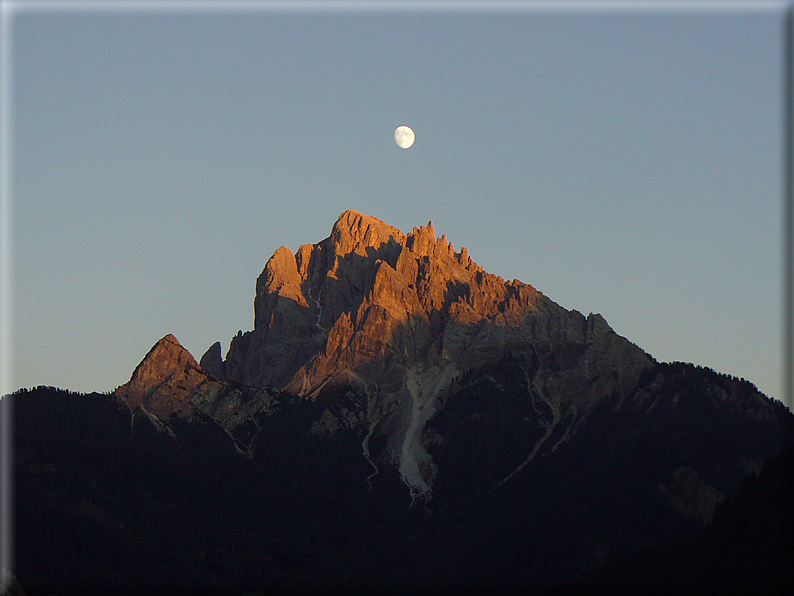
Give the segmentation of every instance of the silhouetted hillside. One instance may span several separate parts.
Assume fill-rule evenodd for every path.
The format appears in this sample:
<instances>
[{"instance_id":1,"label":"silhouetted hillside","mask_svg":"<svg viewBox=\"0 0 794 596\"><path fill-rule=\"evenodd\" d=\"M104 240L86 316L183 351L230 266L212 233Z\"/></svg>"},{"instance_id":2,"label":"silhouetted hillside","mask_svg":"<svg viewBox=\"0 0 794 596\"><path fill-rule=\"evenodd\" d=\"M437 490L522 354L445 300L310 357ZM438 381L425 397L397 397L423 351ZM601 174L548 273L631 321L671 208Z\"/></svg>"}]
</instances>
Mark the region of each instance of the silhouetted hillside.
<instances>
[{"instance_id":1,"label":"silhouetted hillside","mask_svg":"<svg viewBox=\"0 0 794 596\"><path fill-rule=\"evenodd\" d=\"M751 475L736 494L728 499L716 510L712 523L693 537L673 546L644 551L628 559L608 565L586 579L586 583L627 590L651 585L674 593L685 589L717 589L722 593L791 594L794 587L794 522L792 513L794 472L794 450L791 445L782 453L768 458L758 476Z\"/></svg>"},{"instance_id":2,"label":"silhouetted hillside","mask_svg":"<svg viewBox=\"0 0 794 596\"><path fill-rule=\"evenodd\" d=\"M500 487L493 482L516 464L537 433L520 438L528 411L517 410L521 383L517 362L508 359L478 375L464 377L455 404L434 419L430 430L446 437L436 455L446 474L439 474L437 498L423 505L413 505L395 469L384 468L368 481L374 470L360 452L360 436L340 430L332 437L310 431L325 405L282 397L286 408L267 420L250 460L237 451L230 437L211 420L188 422L174 415L162 432L147 418L104 394L82 395L45 387L16 394L18 577L26 593L123 592L134 589L169 593L175 589L238 591L341 587L486 588L490 591L564 583L578 570L591 569L641 547L682 541L700 528L699 517L679 514L655 485L686 458L688 428L672 431L676 422L659 407L660 417L643 422L606 402L588 418L589 424L551 451L559 436L548 438L549 449ZM713 529L750 501L776 494L783 474L777 459L716 514ZM746 553L770 538L766 526L755 522L714 538L724 552ZM684 585L699 581L710 583L719 567L708 543L694 543L689 572L676 570ZM733 432L730 422L693 403L686 415L709 427L700 434ZM688 367L659 365L673 379L714 374ZM635 583L657 585L659 577L639 574ZM350 392L335 397L353 407L358 397ZM773 577L781 562L775 559L765 563ZM708 442L696 442L694 451L709 454ZM676 440L682 440L678 455L667 457ZM755 569L756 560L748 557L745 569ZM784 501L778 494L775 508L782 511ZM739 482L727 473L724 483ZM727 564L738 575L743 567Z\"/></svg>"}]
</instances>

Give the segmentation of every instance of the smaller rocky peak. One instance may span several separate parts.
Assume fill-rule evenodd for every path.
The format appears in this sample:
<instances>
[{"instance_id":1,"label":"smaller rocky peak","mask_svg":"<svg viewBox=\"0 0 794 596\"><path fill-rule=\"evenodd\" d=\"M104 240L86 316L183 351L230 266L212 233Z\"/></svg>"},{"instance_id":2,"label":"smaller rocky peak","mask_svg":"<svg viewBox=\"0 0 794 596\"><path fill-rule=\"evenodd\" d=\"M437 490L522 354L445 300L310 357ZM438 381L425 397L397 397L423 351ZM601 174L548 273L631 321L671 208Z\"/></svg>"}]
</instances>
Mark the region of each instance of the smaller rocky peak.
<instances>
[{"instance_id":1,"label":"smaller rocky peak","mask_svg":"<svg viewBox=\"0 0 794 596\"><path fill-rule=\"evenodd\" d=\"M444 234L436 240L434 251L434 257L439 260L448 261L454 260L454 250L451 243L447 241L446 236Z\"/></svg>"},{"instance_id":2,"label":"smaller rocky peak","mask_svg":"<svg viewBox=\"0 0 794 596\"><path fill-rule=\"evenodd\" d=\"M154 345L136 368L129 382L118 388L114 394L128 403L130 407L140 406L161 417L165 417L183 407L191 390L196 386L206 380L207 376L187 349L182 346L173 334L168 334Z\"/></svg>"},{"instance_id":3,"label":"smaller rocky peak","mask_svg":"<svg viewBox=\"0 0 794 596\"><path fill-rule=\"evenodd\" d=\"M298 274L302 279L306 278L311 259L314 252L315 246L311 244L305 244L300 246L295 256Z\"/></svg>"},{"instance_id":4,"label":"smaller rocky peak","mask_svg":"<svg viewBox=\"0 0 794 596\"><path fill-rule=\"evenodd\" d=\"M603 317L603 316L597 313L589 313L586 319L587 326L586 329L586 341L593 341L604 335L613 331L611 327Z\"/></svg>"},{"instance_id":5,"label":"smaller rocky peak","mask_svg":"<svg viewBox=\"0 0 794 596\"><path fill-rule=\"evenodd\" d=\"M460 264L462 268L471 273L483 273L484 271L482 267L472 260L466 247L462 246L460 252L453 253L454 259Z\"/></svg>"},{"instance_id":6,"label":"smaller rocky peak","mask_svg":"<svg viewBox=\"0 0 794 596\"><path fill-rule=\"evenodd\" d=\"M285 246L280 246L266 263L265 272L271 280L284 280L289 282L293 282L299 278L296 258L290 249Z\"/></svg>"},{"instance_id":7,"label":"smaller rocky peak","mask_svg":"<svg viewBox=\"0 0 794 596\"><path fill-rule=\"evenodd\" d=\"M336 255L343 256L353 252L363 255L367 255L367 248L373 248L377 250L383 245L388 244L391 237L398 243L402 243L406 237L401 231L378 219L353 210L347 210L339 216L332 229L331 238L335 248Z\"/></svg>"},{"instance_id":8,"label":"smaller rocky peak","mask_svg":"<svg viewBox=\"0 0 794 596\"><path fill-rule=\"evenodd\" d=\"M472 262L469 256L467 248L462 246L459 254L458 252L458 261L464 268L468 268L468 265Z\"/></svg>"}]
</instances>

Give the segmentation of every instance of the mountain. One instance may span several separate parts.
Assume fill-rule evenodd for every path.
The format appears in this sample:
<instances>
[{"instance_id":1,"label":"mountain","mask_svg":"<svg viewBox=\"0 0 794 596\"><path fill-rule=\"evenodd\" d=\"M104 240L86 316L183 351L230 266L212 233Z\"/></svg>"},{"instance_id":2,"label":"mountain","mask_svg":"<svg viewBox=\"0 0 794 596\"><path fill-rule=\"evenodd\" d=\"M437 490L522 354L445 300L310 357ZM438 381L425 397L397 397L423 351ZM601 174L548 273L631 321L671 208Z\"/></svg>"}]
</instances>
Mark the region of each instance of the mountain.
<instances>
[{"instance_id":1,"label":"mountain","mask_svg":"<svg viewBox=\"0 0 794 596\"><path fill-rule=\"evenodd\" d=\"M550 412L543 434L536 438L538 446L557 430L572 432L602 398L630 393L642 372L652 366L651 359L636 346L614 333L600 314L586 317L575 311L567 311L527 284L489 274L472 261L464 247L457 253L444 236L437 239L431 222L406 235L380 220L348 210L337 219L328 238L314 245L302 245L295 255L284 246L275 251L256 282L253 331L233 337L225 360L220 359L220 344L213 345L201 359L201 366L212 375L250 386L271 385L300 396L323 401L324 396L351 387L366 400L357 413L363 415L364 451L376 469L382 463L396 466L415 497L431 494L436 468L428 452L423 430L464 373L494 364L507 354L523 359L530 400ZM380 440L386 444L376 453L369 446Z\"/></svg>"},{"instance_id":2,"label":"mountain","mask_svg":"<svg viewBox=\"0 0 794 596\"><path fill-rule=\"evenodd\" d=\"M793 415L784 405L761 394L752 383L691 364L659 362L613 330L600 315L568 311L529 285L489 274L427 225L406 234L373 217L347 210L336 221L328 238L293 252L283 246L274 252L256 283L253 330L233 337L225 359L217 342L198 361L170 334L158 341L124 384L110 395L82 395L46 388L16 393L19 503L20 551L34 554L16 573L25 590L64 587L130 589L159 586L259 590L315 587L493 589L638 583L621 571L596 573L640 553L673 547L702 533L774 456L792 444ZM111 561L126 552L124 565ZM77 565L74 552L87 553Z\"/></svg>"}]
</instances>

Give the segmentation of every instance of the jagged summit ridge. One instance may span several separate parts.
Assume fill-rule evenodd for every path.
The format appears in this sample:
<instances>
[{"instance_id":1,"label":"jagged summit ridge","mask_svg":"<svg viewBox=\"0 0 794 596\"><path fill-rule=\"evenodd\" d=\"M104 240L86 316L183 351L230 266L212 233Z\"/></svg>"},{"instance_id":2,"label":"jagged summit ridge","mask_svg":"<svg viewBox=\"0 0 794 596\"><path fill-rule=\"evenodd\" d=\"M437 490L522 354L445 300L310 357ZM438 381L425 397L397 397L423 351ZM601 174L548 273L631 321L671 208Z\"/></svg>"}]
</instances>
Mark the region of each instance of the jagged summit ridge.
<instances>
[{"instance_id":1,"label":"jagged summit ridge","mask_svg":"<svg viewBox=\"0 0 794 596\"><path fill-rule=\"evenodd\" d=\"M347 210L338 217L332 228L331 235L337 255L343 256L352 252L364 255L368 248L378 248L383 244L387 244L391 238L401 244L405 239L405 234L396 228L374 217L366 215L354 210Z\"/></svg>"},{"instance_id":2,"label":"jagged summit ridge","mask_svg":"<svg viewBox=\"0 0 794 596\"><path fill-rule=\"evenodd\" d=\"M521 340L528 313L536 312L539 316L569 314L529 285L514 280L510 282L484 271L469 256L465 246L457 253L445 235L437 239L432 221L407 234L375 218L349 209L339 216L328 238L316 244L302 245L294 255L286 246L277 249L256 282L254 330L233 339L225 361L219 363L216 351L202 360L214 374L251 385L269 384L309 395L335 374L348 369L366 382L378 374L378 361L418 362L432 366L444 360L468 359L472 341L479 344L493 332L477 325L494 326L517 332L500 334L506 345ZM546 329L550 336L572 334L584 337L584 318L579 315L561 328ZM609 331L608 325L597 315L590 327L597 332ZM490 353L493 346L481 346ZM477 362L464 362L465 368Z\"/></svg>"}]
</instances>

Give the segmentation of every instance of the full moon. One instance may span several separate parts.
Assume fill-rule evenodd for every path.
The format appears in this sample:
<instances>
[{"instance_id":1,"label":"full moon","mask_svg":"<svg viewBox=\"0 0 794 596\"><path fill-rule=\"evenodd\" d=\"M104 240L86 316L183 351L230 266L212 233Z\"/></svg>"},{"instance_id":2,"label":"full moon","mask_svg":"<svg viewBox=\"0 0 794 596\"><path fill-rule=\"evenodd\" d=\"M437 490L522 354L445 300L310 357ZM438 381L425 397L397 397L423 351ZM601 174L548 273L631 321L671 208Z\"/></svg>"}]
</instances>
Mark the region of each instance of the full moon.
<instances>
[{"instance_id":1,"label":"full moon","mask_svg":"<svg viewBox=\"0 0 794 596\"><path fill-rule=\"evenodd\" d=\"M409 126L399 126L395 131L394 135L396 144L403 149L407 149L411 147L415 140L415 133Z\"/></svg>"}]
</instances>

